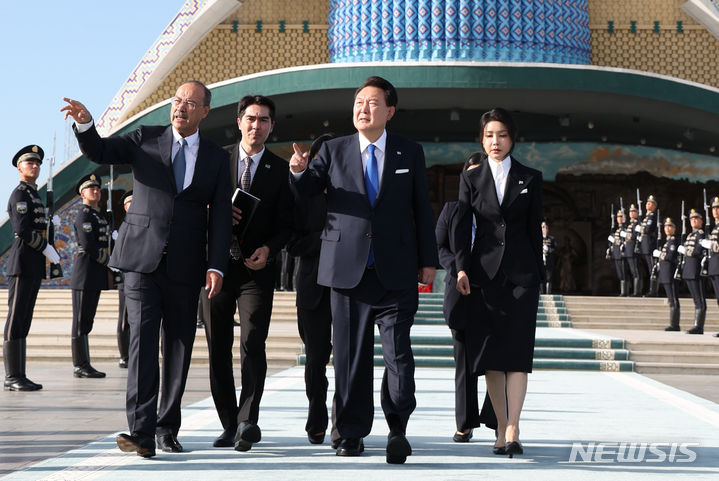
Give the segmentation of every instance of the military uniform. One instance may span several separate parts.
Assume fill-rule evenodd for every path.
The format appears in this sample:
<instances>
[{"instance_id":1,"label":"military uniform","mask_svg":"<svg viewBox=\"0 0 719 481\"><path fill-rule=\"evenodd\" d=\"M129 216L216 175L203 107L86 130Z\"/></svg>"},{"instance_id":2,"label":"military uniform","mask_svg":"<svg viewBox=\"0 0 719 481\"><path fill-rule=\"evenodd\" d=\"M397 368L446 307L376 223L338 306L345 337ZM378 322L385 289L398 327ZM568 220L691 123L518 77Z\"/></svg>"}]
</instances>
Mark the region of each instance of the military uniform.
<instances>
[{"instance_id":1,"label":"military uniform","mask_svg":"<svg viewBox=\"0 0 719 481\"><path fill-rule=\"evenodd\" d=\"M73 314L71 337L74 372L74 377L92 378L105 377L105 374L94 369L90 363L88 336L92 329L101 291L108 289L108 272L107 265L109 258L107 250L108 242L108 224L97 208L83 203L76 216L74 227L78 248L71 279ZM100 187L100 177L92 174L82 178L77 187L78 194L90 187Z\"/></svg>"},{"instance_id":2,"label":"military uniform","mask_svg":"<svg viewBox=\"0 0 719 481\"><path fill-rule=\"evenodd\" d=\"M26 355L26 338L29 332L36 300L42 279L45 278L46 258L43 252L47 245L46 234L47 224L46 211L35 184L21 180L19 184L12 192L6 209L15 234L6 265L6 275L8 279L8 313L4 331L3 355L6 374L4 384L5 390L24 391L40 390L43 386L28 380L25 373ZM44 154L40 147L33 145L21 149L11 161L14 166L25 160L33 160L41 164Z\"/></svg>"},{"instance_id":3,"label":"military uniform","mask_svg":"<svg viewBox=\"0 0 719 481\"><path fill-rule=\"evenodd\" d=\"M630 217L629 221L625 225L624 248L623 253L631 278L633 286L633 292L632 296L640 296L640 284L639 259L635 252L638 246L637 239L637 232L640 228L638 219ZM638 212L636 207L633 203L630 207L629 212Z\"/></svg>"},{"instance_id":4,"label":"military uniform","mask_svg":"<svg viewBox=\"0 0 719 481\"><path fill-rule=\"evenodd\" d=\"M679 287L678 282L675 278L675 274L679 259L679 255L677 248L679 244L679 240L676 235L667 236L666 241L661 250L658 257L658 281L663 287L667 297L670 308L670 325L664 330L669 331L678 331L680 319L680 306L677 292ZM670 225L676 227L671 218L666 218L664 225Z\"/></svg>"},{"instance_id":5,"label":"military uniform","mask_svg":"<svg viewBox=\"0 0 719 481\"><path fill-rule=\"evenodd\" d=\"M715 225L710 234L709 240L711 245L707 250L708 262L708 272L718 304L719 304L719 222L715 221ZM719 197L714 197L711 206L712 210L717 207L719 207ZM713 336L715 337L719 337L719 332Z\"/></svg>"},{"instance_id":6,"label":"military uniform","mask_svg":"<svg viewBox=\"0 0 719 481\"><path fill-rule=\"evenodd\" d=\"M641 258L646 266L647 272L651 273L654 267L654 263L652 254L657 247L658 243L658 219L656 210L651 212L647 211L638 229L639 251ZM649 289L647 295L651 297L657 297L658 286L650 281ZM653 195L649 195L647 202L656 204L656 200Z\"/></svg>"},{"instance_id":7,"label":"military uniform","mask_svg":"<svg viewBox=\"0 0 719 481\"><path fill-rule=\"evenodd\" d=\"M542 288L544 294L551 294L552 288L552 278L557 248L557 243L554 237L548 234L542 238L543 250L543 261L545 272L546 283ZM542 222L542 227L548 226L546 222Z\"/></svg>"},{"instance_id":8,"label":"military uniform","mask_svg":"<svg viewBox=\"0 0 719 481\"><path fill-rule=\"evenodd\" d=\"M623 221L617 225L612 233L609 237L612 243L611 248L611 258L614 262L618 278L620 282L620 296L627 296L628 294L627 280L628 276L628 268L626 260L623 254L624 248L624 236L621 234L625 232L625 227ZM621 210L617 212L617 217L621 217L623 220L623 211Z\"/></svg>"},{"instance_id":9,"label":"military uniform","mask_svg":"<svg viewBox=\"0 0 719 481\"><path fill-rule=\"evenodd\" d=\"M705 236L704 229L698 228L692 231L687 237L683 245L685 251L682 269L682 277L686 284L694 301L695 310L694 319L694 327L686 332L694 334L702 334L706 313L706 304L703 279L701 277L701 265L705 249L701 246L700 242ZM696 217L703 218L695 209L691 209L690 219Z\"/></svg>"}]
</instances>

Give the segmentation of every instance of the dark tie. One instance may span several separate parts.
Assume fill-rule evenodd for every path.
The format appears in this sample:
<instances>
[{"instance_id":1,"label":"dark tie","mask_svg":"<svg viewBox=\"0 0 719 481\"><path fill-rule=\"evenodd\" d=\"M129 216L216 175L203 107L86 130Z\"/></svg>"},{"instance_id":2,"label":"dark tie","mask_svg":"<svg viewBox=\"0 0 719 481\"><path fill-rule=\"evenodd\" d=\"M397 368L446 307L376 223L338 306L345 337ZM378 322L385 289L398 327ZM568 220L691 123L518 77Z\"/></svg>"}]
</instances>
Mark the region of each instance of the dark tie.
<instances>
[{"instance_id":1,"label":"dark tie","mask_svg":"<svg viewBox=\"0 0 719 481\"><path fill-rule=\"evenodd\" d=\"M248 192L251 184L251 170L250 170L252 162L252 158L248 156L245 160L245 168L242 174L241 179L241 190Z\"/></svg>"},{"instance_id":2,"label":"dark tie","mask_svg":"<svg viewBox=\"0 0 719 481\"><path fill-rule=\"evenodd\" d=\"M371 206L375 206L374 205L378 191L378 171L377 160L375 156L375 149L376 147L373 143L368 146L369 155L365 175L365 184L368 198ZM372 245L370 243L370 247L367 265L370 266L374 265L374 257Z\"/></svg>"},{"instance_id":3,"label":"dark tie","mask_svg":"<svg viewBox=\"0 0 719 481\"><path fill-rule=\"evenodd\" d=\"M184 182L186 166L185 155L184 148L187 143L185 139L183 138L178 141L180 143L180 147L173 161L173 170L176 184L176 188L178 193L182 191L184 186Z\"/></svg>"}]
</instances>

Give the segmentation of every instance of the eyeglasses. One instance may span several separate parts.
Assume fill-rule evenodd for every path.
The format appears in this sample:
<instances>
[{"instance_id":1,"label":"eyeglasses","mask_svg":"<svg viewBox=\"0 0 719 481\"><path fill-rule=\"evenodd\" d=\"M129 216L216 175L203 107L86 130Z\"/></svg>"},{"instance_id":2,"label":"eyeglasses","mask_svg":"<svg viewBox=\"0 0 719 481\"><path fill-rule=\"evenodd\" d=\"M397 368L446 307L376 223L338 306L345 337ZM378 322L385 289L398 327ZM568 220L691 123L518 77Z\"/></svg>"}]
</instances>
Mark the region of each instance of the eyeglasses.
<instances>
[{"instance_id":1,"label":"eyeglasses","mask_svg":"<svg viewBox=\"0 0 719 481\"><path fill-rule=\"evenodd\" d=\"M188 99L182 99L178 97L173 97L172 102L173 104L176 108L183 104L187 105L188 110L194 110L197 108L198 104L196 101Z\"/></svg>"}]
</instances>

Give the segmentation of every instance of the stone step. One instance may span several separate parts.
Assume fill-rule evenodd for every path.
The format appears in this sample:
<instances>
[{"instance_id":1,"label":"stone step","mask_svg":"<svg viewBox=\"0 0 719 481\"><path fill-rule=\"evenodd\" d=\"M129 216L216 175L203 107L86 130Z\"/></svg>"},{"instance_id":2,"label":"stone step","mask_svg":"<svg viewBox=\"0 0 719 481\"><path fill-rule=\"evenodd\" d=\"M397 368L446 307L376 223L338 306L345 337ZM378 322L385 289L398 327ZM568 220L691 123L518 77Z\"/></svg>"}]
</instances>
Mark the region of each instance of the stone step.
<instances>
[{"instance_id":1,"label":"stone step","mask_svg":"<svg viewBox=\"0 0 719 481\"><path fill-rule=\"evenodd\" d=\"M702 374L719 375L719 365L715 364L683 363L661 362L635 362L635 371L642 374L693 374Z\"/></svg>"},{"instance_id":2,"label":"stone step","mask_svg":"<svg viewBox=\"0 0 719 481\"><path fill-rule=\"evenodd\" d=\"M633 320L609 320L577 321L572 315L572 326L579 329L627 329L650 330L662 330L669 325L668 319L661 320L657 320L650 322L637 322ZM705 324L704 331L710 333L719 331L719 323L713 322ZM693 326L693 320L680 321L681 330L687 330Z\"/></svg>"},{"instance_id":3,"label":"stone step","mask_svg":"<svg viewBox=\"0 0 719 481\"><path fill-rule=\"evenodd\" d=\"M638 363L643 362L672 363L670 364L693 364L714 365L719 366L719 356L714 352L701 352L669 351L665 350L655 351L644 350L642 351L632 351L630 359Z\"/></svg>"},{"instance_id":4,"label":"stone step","mask_svg":"<svg viewBox=\"0 0 719 481\"><path fill-rule=\"evenodd\" d=\"M680 342L662 341L645 341L637 342L631 341L627 342L627 347L634 354L640 354L644 352L675 352L708 353L713 354L719 363L719 338L713 343L711 338L706 335L700 337L690 336L680 332L674 333L675 336L686 336ZM694 341L700 339L708 342L700 342Z\"/></svg>"}]
</instances>

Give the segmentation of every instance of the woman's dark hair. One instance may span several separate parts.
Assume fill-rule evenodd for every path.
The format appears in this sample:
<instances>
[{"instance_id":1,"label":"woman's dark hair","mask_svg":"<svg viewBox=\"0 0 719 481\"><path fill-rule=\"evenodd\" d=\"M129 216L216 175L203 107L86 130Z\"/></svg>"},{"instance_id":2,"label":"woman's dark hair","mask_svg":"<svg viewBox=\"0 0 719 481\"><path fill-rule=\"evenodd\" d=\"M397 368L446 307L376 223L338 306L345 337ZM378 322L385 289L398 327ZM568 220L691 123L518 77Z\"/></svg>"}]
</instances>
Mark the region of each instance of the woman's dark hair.
<instances>
[{"instance_id":1,"label":"woman's dark hair","mask_svg":"<svg viewBox=\"0 0 719 481\"><path fill-rule=\"evenodd\" d=\"M487 154L484 152L479 152L479 151L471 154L470 156L464 164L463 171L467 171L471 166L476 165L480 165L487 158Z\"/></svg>"},{"instance_id":2,"label":"woman's dark hair","mask_svg":"<svg viewBox=\"0 0 719 481\"><path fill-rule=\"evenodd\" d=\"M500 122L506 126L511 140L512 140L512 147L510 150L510 154L513 150L516 142L517 134L517 129L513 119L507 110L497 107L484 113L480 120L480 137L483 138L485 129L488 123L495 121Z\"/></svg>"},{"instance_id":3,"label":"woman's dark hair","mask_svg":"<svg viewBox=\"0 0 719 481\"><path fill-rule=\"evenodd\" d=\"M311 145L309 150L308 161L311 161L318 153L321 147L324 142L331 139L335 137L335 133L325 133L316 138Z\"/></svg>"}]
</instances>

